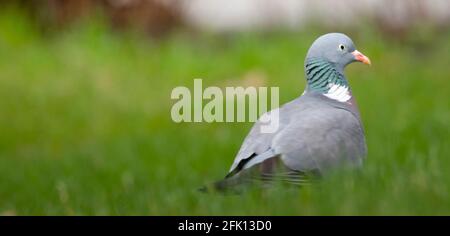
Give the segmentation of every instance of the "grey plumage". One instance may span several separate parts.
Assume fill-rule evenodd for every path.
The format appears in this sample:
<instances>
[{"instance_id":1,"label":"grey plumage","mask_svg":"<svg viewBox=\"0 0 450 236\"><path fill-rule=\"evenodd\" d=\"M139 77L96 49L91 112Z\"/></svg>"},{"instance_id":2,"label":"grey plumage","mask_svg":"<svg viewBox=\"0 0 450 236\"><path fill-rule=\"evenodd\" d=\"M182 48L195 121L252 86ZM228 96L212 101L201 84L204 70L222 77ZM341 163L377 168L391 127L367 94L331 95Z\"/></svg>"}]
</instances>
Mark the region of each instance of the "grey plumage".
<instances>
[{"instance_id":1,"label":"grey plumage","mask_svg":"<svg viewBox=\"0 0 450 236\"><path fill-rule=\"evenodd\" d=\"M363 128L358 110L347 81L343 73L345 66L355 61L361 61L369 65L369 59L356 50L351 39L340 33L331 33L320 37L312 45L305 60L305 74L308 84L303 95L279 108L279 127L277 131L272 133L262 133L260 127L262 123L257 121L244 141L233 163L225 180L216 183L216 187L221 189L254 179L266 181L275 177L293 183L302 184L304 174L313 173L321 175L325 174L331 169L345 165L356 167L362 166L366 151L366 146ZM347 94L331 94L337 89L332 86L337 86Z\"/></svg>"}]
</instances>

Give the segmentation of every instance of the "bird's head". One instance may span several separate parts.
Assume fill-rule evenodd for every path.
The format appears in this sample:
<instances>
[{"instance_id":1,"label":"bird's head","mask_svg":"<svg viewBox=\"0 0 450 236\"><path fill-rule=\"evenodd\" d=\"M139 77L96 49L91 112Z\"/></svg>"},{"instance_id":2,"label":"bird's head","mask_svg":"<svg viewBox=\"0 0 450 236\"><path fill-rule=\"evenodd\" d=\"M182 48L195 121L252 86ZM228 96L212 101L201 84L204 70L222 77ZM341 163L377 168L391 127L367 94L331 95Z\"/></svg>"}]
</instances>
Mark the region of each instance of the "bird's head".
<instances>
[{"instance_id":1,"label":"bird's head","mask_svg":"<svg viewBox=\"0 0 450 236\"><path fill-rule=\"evenodd\" d=\"M371 64L370 59L357 50L356 49L352 41L349 37L344 34L340 33L329 33L319 37L319 38L314 41L308 52L306 57L306 61L313 58L322 59L334 64L336 69L342 72L346 65L358 61L369 65Z\"/></svg>"},{"instance_id":2,"label":"bird's head","mask_svg":"<svg viewBox=\"0 0 450 236\"><path fill-rule=\"evenodd\" d=\"M351 95L348 82L344 75L344 69L346 65L356 61L362 62L366 64L370 64L370 59L358 51L349 37L340 33L329 33L320 37L314 41L307 54L305 61L305 73L307 81L306 91L312 91L319 92L332 99L342 102L350 101Z\"/></svg>"}]
</instances>

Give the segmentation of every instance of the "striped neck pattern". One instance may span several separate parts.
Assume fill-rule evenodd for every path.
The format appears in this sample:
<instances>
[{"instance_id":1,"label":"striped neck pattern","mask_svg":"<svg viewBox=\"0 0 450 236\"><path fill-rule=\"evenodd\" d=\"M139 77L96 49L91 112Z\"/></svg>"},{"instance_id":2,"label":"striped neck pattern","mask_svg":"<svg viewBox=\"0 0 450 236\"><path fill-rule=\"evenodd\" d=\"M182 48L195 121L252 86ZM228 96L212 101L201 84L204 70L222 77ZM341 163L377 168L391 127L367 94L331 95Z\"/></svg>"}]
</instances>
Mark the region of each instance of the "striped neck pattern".
<instances>
[{"instance_id":1,"label":"striped neck pattern","mask_svg":"<svg viewBox=\"0 0 450 236\"><path fill-rule=\"evenodd\" d=\"M306 76L308 85L308 89L311 91L318 91L326 94L333 85L348 87L348 83L343 74L337 71L333 64L329 62L322 59L312 58L307 60L305 67Z\"/></svg>"},{"instance_id":2,"label":"striped neck pattern","mask_svg":"<svg viewBox=\"0 0 450 236\"><path fill-rule=\"evenodd\" d=\"M308 86L307 87L307 91L313 91L322 93L326 96L330 98L341 102L345 102L349 100L351 96L348 83L344 75L337 70L333 64L329 62L322 59L316 58L311 58L306 60L305 69Z\"/></svg>"}]
</instances>

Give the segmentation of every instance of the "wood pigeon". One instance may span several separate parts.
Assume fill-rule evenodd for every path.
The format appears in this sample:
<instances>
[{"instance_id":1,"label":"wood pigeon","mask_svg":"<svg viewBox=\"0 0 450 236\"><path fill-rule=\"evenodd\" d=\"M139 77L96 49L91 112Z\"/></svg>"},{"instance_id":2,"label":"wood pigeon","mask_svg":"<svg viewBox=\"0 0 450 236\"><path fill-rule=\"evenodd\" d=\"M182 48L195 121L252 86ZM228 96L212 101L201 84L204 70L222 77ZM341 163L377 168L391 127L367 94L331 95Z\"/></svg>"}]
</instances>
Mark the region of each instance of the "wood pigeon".
<instances>
[{"instance_id":1,"label":"wood pigeon","mask_svg":"<svg viewBox=\"0 0 450 236\"><path fill-rule=\"evenodd\" d=\"M344 68L349 64L357 61L370 65L370 59L358 51L349 37L341 33L327 33L314 41L307 54L304 65L307 85L303 94L294 100L268 113L278 111L279 127L274 133L261 133L261 119L257 121L244 141L225 179L214 184L215 189L223 190L242 183L258 181L265 183L275 179L281 180L294 184L301 185L312 180L311 176L321 176L331 169L341 166L361 167L367 151L363 128L358 110L348 82L344 74Z\"/></svg>"}]
</instances>

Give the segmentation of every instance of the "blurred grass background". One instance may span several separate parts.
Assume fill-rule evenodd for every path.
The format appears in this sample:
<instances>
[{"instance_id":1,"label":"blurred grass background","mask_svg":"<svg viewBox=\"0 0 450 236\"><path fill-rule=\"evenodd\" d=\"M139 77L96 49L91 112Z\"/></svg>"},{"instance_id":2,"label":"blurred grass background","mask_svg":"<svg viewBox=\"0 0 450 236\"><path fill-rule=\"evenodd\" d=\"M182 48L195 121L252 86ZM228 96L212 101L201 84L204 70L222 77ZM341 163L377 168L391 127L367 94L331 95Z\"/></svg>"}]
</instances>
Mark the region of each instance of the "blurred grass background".
<instances>
[{"instance_id":1,"label":"blurred grass background","mask_svg":"<svg viewBox=\"0 0 450 236\"><path fill-rule=\"evenodd\" d=\"M357 173L338 173L318 184L300 189L275 188L266 190L255 189L239 196L198 193L196 189L206 183L222 178L226 173L243 139L251 127L252 123L173 123L170 116L170 109L174 101L170 100L171 90L178 85L193 88L193 78L203 78L204 86L247 86L256 84L280 87L280 102L284 103L300 95L304 89L303 62L307 50L314 39L331 29L312 26L303 31L248 32L221 34L176 30L160 38L151 38L132 29L121 31L113 30L102 16L81 20L58 32L42 33L31 18L18 8L4 8L0 13L0 214L7 215L279 215L437 215L450 214L449 130L450 110L450 35L448 31L430 33L422 28L414 31L406 42L388 39L373 27L364 27L348 32L359 49L371 58L373 66L350 65L346 72L360 108L365 128L369 154L363 170Z\"/></svg>"}]
</instances>

